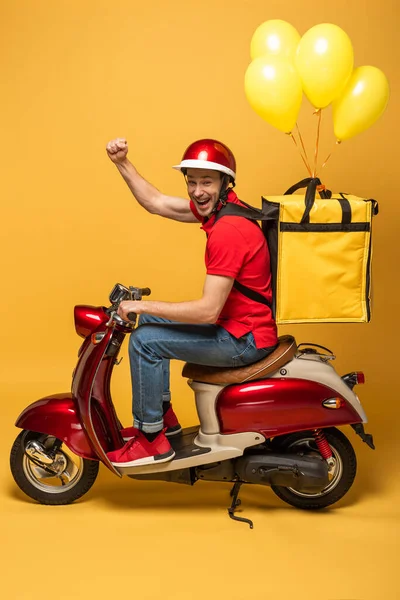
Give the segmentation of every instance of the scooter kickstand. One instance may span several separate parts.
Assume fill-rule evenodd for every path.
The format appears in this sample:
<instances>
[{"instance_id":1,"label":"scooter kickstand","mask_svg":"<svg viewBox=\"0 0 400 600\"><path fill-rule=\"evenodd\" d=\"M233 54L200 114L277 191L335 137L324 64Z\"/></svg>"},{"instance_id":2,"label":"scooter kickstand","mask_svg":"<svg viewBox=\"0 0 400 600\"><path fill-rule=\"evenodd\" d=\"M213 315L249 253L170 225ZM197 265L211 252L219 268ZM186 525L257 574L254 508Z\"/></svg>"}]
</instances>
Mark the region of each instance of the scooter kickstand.
<instances>
[{"instance_id":1,"label":"scooter kickstand","mask_svg":"<svg viewBox=\"0 0 400 600\"><path fill-rule=\"evenodd\" d=\"M242 483L242 482L237 481L234 485L230 492L230 496L232 497L232 502L231 507L228 508L228 512L231 519L238 521L244 522L249 524L250 529L253 529L253 522L248 519L236 516L234 513L237 507L241 506L241 501L238 497Z\"/></svg>"}]
</instances>

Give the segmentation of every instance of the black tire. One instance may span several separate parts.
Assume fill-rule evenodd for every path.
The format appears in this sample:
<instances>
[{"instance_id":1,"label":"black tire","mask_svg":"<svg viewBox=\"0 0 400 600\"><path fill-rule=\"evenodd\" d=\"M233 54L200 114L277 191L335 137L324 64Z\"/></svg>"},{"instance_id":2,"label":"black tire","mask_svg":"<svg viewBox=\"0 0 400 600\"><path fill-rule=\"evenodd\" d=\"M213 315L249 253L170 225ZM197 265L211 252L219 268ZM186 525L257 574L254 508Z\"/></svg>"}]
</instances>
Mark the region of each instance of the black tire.
<instances>
[{"instance_id":1,"label":"black tire","mask_svg":"<svg viewBox=\"0 0 400 600\"><path fill-rule=\"evenodd\" d=\"M66 491L62 491L63 485L59 487L43 484L38 477L35 482L35 468L37 472L38 465L31 461L25 452L26 445L29 441L37 440L43 443L49 443L54 444L56 438L30 431L23 430L16 439L11 450L10 461L11 471L15 481L21 490L31 498L42 504L51 505L62 505L69 504L81 497L91 488L95 481L99 470L99 462L81 458L78 459L79 463L76 476L68 483ZM60 453L65 454L60 448ZM53 480L58 479L54 475Z\"/></svg>"},{"instance_id":2,"label":"black tire","mask_svg":"<svg viewBox=\"0 0 400 600\"><path fill-rule=\"evenodd\" d=\"M285 502L297 508L309 510L326 508L341 499L349 490L355 478L357 467L356 455L350 442L342 432L335 428L322 429L336 459L336 466L330 484L319 493L305 493L296 491L292 489L279 486L271 486L275 494ZM276 438L273 445L275 450L313 454L319 453L314 437L311 431L292 433L282 439Z\"/></svg>"}]
</instances>

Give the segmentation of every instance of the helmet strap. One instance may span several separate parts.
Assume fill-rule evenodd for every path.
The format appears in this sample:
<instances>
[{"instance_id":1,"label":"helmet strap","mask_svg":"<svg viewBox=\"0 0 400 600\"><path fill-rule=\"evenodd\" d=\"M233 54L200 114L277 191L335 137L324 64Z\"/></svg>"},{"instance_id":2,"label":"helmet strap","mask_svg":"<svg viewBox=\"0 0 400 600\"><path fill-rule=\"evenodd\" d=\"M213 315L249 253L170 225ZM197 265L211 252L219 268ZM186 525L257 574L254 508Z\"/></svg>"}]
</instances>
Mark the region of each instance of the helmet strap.
<instances>
[{"instance_id":1,"label":"helmet strap","mask_svg":"<svg viewBox=\"0 0 400 600\"><path fill-rule=\"evenodd\" d=\"M220 205L225 206L227 202L229 191L235 187L235 181L231 177L227 175L223 175L220 193L219 198L211 214L216 213ZM228 185L231 184L231 188L230 185Z\"/></svg>"}]
</instances>

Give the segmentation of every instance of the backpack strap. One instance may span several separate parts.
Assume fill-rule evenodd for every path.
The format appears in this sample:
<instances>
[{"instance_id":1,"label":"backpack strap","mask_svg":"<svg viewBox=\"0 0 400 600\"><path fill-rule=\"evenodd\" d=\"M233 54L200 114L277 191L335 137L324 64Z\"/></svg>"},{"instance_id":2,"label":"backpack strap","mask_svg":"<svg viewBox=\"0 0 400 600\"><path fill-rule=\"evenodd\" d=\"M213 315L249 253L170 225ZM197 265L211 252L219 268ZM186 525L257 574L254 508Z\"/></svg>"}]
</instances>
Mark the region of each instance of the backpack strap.
<instances>
[{"instance_id":1,"label":"backpack strap","mask_svg":"<svg viewBox=\"0 0 400 600\"><path fill-rule=\"evenodd\" d=\"M241 284L236 280L234 280L233 287L243 294L243 295L252 300L265 305L272 311L272 303L266 299L263 295L256 291Z\"/></svg>"},{"instance_id":2,"label":"backpack strap","mask_svg":"<svg viewBox=\"0 0 400 600\"><path fill-rule=\"evenodd\" d=\"M226 215L235 216L241 216L255 222L259 221L276 220L279 214L279 210L276 206L270 205L263 207L263 209L259 209L241 201L244 206L242 206L229 202L222 207L215 215L215 223L222 217Z\"/></svg>"},{"instance_id":3,"label":"backpack strap","mask_svg":"<svg viewBox=\"0 0 400 600\"><path fill-rule=\"evenodd\" d=\"M242 206L229 202L222 207L216 215L214 224L221 218L228 215L233 216L240 216L252 221L255 225L259 227L257 221L274 220L276 219L278 213L276 207L267 207L263 210L256 208L241 201L244 206ZM267 306L272 311L272 303L265 298L262 294L234 280L233 287L248 298L252 300Z\"/></svg>"}]
</instances>

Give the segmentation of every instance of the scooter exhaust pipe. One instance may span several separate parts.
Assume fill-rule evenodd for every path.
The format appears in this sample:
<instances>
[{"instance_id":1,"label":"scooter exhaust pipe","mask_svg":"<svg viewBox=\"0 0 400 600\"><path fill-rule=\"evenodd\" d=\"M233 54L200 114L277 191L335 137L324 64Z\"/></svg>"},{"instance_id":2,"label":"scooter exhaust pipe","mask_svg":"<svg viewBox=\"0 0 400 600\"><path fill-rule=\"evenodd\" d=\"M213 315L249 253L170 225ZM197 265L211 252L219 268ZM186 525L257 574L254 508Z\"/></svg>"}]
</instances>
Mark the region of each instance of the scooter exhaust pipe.
<instances>
[{"instance_id":1,"label":"scooter exhaust pipe","mask_svg":"<svg viewBox=\"0 0 400 600\"><path fill-rule=\"evenodd\" d=\"M45 451L42 445L38 441L32 440L26 445L25 452L29 457L46 465L52 465L54 462L54 458L50 457Z\"/></svg>"},{"instance_id":2,"label":"scooter exhaust pipe","mask_svg":"<svg viewBox=\"0 0 400 600\"><path fill-rule=\"evenodd\" d=\"M300 492L322 491L329 483L328 470L328 464L322 458L314 457L300 456L296 454L276 454L272 453L263 455L249 455L239 458L235 463L235 471L242 481L252 483L273 486L290 487Z\"/></svg>"}]
</instances>

